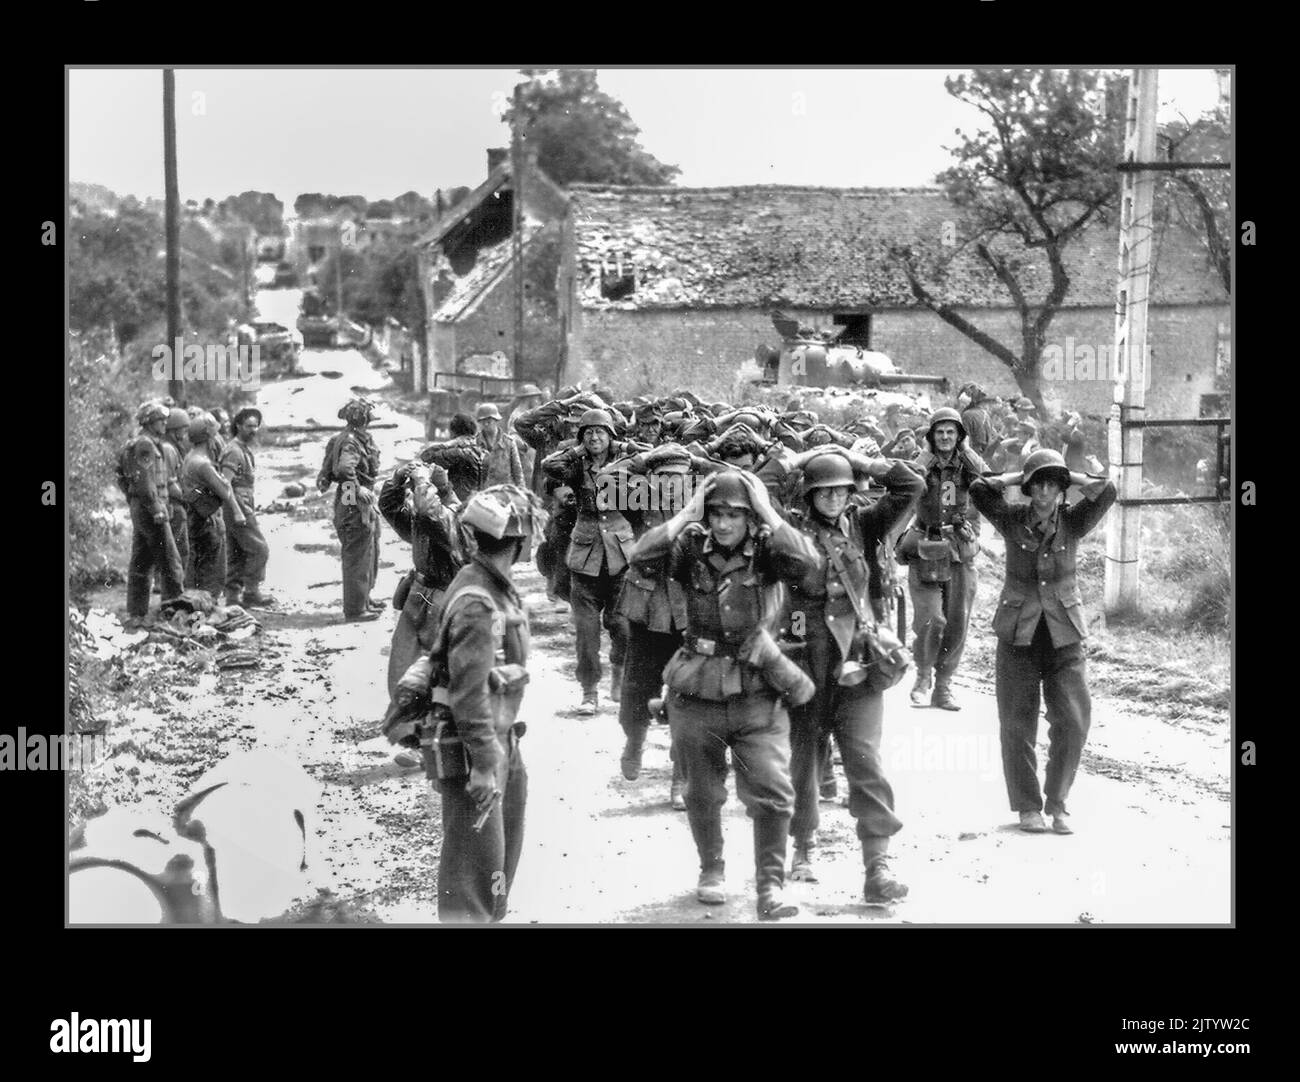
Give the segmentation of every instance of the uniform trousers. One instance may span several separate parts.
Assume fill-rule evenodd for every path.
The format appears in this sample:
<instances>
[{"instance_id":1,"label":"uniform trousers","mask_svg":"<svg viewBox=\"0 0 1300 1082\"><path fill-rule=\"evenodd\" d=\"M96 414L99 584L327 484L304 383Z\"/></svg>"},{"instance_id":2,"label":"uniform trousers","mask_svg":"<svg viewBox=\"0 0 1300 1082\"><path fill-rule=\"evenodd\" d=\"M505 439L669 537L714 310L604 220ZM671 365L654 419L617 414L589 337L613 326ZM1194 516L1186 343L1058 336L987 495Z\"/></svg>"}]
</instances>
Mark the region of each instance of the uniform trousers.
<instances>
[{"instance_id":1,"label":"uniform trousers","mask_svg":"<svg viewBox=\"0 0 1300 1082\"><path fill-rule=\"evenodd\" d=\"M576 628L577 648L577 678L584 691L596 688L601 681L603 670L601 660L601 623L611 638L610 663L616 666L623 665L626 649L626 620L616 610L623 574L612 575L603 567L597 576L572 571L569 600Z\"/></svg>"},{"instance_id":2,"label":"uniform trousers","mask_svg":"<svg viewBox=\"0 0 1300 1082\"><path fill-rule=\"evenodd\" d=\"M1086 680L1086 665L1082 641L1054 648L1046 619L1040 619L1029 646L1014 646L998 639L996 659L996 694L999 714L1002 763L1012 811L1046 811L1049 816L1065 812L1067 797L1077 771L1090 726L1090 697ZM1049 733L1049 750L1046 771L1046 807L1037 776L1036 744L1040 704L1040 688L1046 711Z\"/></svg>"},{"instance_id":3,"label":"uniform trousers","mask_svg":"<svg viewBox=\"0 0 1300 1082\"><path fill-rule=\"evenodd\" d=\"M913 630L915 635L913 647L914 660L918 673L933 670L937 684L946 685L958 668L963 653L977 586L975 563L960 563L954 560L951 565L951 579L945 583L924 583L919 580L918 561L909 562L909 590L914 611Z\"/></svg>"},{"instance_id":4,"label":"uniform trousers","mask_svg":"<svg viewBox=\"0 0 1300 1082\"><path fill-rule=\"evenodd\" d=\"M488 923L502 920L507 914L508 895L514 879L522 848L527 788L527 774L519 750L517 737L508 736L510 750L502 795L481 831L472 828L480 812L464 788L464 776L440 783L443 837L438 870L438 915L441 923Z\"/></svg>"},{"instance_id":5,"label":"uniform trousers","mask_svg":"<svg viewBox=\"0 0 1300 1082\"><path fill-rule=\"evenodd\" d=\"M132 499L129 504L133 527L132 549L127 577L127 611L130 616L143 617L148 614L152 575L156 568L162 580L162 600L167 601L178 596L182 592L184 571L171 529L170 518L156 523L149 512L139 500Z\"/></svg>"}]
</instances>

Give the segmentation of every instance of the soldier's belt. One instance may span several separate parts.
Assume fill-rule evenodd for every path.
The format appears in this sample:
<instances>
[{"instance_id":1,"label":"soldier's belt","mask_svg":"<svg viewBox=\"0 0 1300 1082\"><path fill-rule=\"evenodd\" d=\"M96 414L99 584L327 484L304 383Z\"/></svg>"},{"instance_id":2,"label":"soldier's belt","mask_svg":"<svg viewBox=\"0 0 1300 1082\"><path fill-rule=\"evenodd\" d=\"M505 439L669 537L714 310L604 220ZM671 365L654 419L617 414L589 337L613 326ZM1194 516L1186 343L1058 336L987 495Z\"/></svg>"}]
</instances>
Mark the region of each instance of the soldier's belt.
<instances>
[{"instance_id":1,"label":"soldier's belt","mask_svg":"<svg viewBox=\"0 0 1300 1082\"><path fill-rule=\"evenodd\" d=\"M737 658L741 644L735 644L724 641L687 635L684 639L684 645L688 650L701 655L711 657L722 657Z\"/></svg>"}]
</instances>

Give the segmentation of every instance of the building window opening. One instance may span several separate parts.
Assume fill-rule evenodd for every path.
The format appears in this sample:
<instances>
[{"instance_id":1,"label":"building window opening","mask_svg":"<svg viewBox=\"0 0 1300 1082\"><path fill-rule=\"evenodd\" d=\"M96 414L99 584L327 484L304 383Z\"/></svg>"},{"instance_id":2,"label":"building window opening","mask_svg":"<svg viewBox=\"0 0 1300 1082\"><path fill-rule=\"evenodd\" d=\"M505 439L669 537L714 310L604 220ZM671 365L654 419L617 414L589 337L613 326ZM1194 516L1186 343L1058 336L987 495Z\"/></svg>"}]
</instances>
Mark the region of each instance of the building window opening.
<instances>
[{"instance_id":1,"label":"building window opening","mask_svg":"<svg viewBox=\"0 0 1300 1082\"><path fill-rule=\"evenodd\" d=\"M837 343L843 345L856 346L865 350L870 349L871 331L871 318L870 314L852 313L836 313L833 318L834 325L844 328L835 339Z\"/></svg>"},{"instance_id":2,"label":"building window opening","mask_svg":"<svg viewBox=\"0 0 1300 1082\"><path fill-rule=\"evenodd\" d=\"M601 294L605 299L618 300L628 297L635 291L636 285L634 268L620 259L613 264L602 263L600 277Z\"/></svg>"}]
</instances>

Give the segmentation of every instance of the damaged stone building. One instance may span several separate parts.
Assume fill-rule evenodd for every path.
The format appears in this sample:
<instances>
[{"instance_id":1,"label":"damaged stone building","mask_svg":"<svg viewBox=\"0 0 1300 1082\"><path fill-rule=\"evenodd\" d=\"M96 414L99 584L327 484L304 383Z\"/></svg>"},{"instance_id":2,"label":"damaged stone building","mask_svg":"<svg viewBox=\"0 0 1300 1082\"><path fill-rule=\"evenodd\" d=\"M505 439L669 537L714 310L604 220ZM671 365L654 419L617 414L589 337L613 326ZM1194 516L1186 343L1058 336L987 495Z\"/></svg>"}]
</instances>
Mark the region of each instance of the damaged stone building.
<instances>
[{"instance_id":1,"label":"damaged stone building","mask_svg":"<svg viewBox=\"0 0 1300 1082\"><path fill-rule=\"evenodd\" d=\"M512 237L516 189L508 150L488 149L488 178L453 207L441 211L435 227L415 243L427 314L425 362L413 375L416 391L433 390L435 373L482 372L511 377L515 355L515 273L512 261ZM556 289L561 237L567 205L566 193L546 177L531 158L526 160L519 188L522 192L525 326L522 379L554 385L562 340Z\"/></svg>"},{"instance_id":2,"label":"damaged stone building","mask_svg":"<svg viewBox=\"0 0 1300 1082\"><path fill-rule=\"evenodd\" d=\"M997 359L916 302L890 248L947 242L957 247L944 295L972 323L1019 353L1020 318L1002 285L973 253L962 252L961 212L937 189L840 189L774 186L697 188L572 185L560 271L568 381L597 376L618 394L662 393L684 386L707 398L728 398L759 345L781 346L769 315L777 307L803 325L841 332L841 340L886 353L906 372L948 376L954 387L970 379L1003 396L1018 391L1012 375ZM1230 302L1194 238L1175 221L1157 222L1149 344L1152 380L1147 400L1153 416L1196 416L1227 356ZM1065 350L1104 347L1113 341L1118 237L1113 227L1092 229L1066 250L1071 293L1049 327L1048 342ZM1058 383L1061 402L1086 412L1106 413L1112 388L1104 377ZM1030 298L1046 296L1049 280L1045 258L1023 255L1028 271Z\"/></svg>"}]
</instances>

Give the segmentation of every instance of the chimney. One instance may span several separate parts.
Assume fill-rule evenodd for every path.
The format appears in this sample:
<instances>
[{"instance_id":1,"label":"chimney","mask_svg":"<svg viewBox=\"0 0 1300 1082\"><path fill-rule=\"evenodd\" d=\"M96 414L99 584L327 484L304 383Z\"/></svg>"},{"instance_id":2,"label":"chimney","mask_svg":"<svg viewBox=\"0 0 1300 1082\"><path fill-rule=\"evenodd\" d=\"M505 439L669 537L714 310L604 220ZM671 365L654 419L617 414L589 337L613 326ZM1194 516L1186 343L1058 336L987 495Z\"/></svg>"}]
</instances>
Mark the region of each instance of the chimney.
<instances>
[{"instance_id":1,"label":"chimney","mask_svg":"<svg viewBox=\"0 0 1300 1082\"><path fill-rule=\"evenodd\" d=\"M488 171L489 175L501 164L507 160L510 152L508 148L487 148L487 157Z\"/></svg>"}]
</instances>

